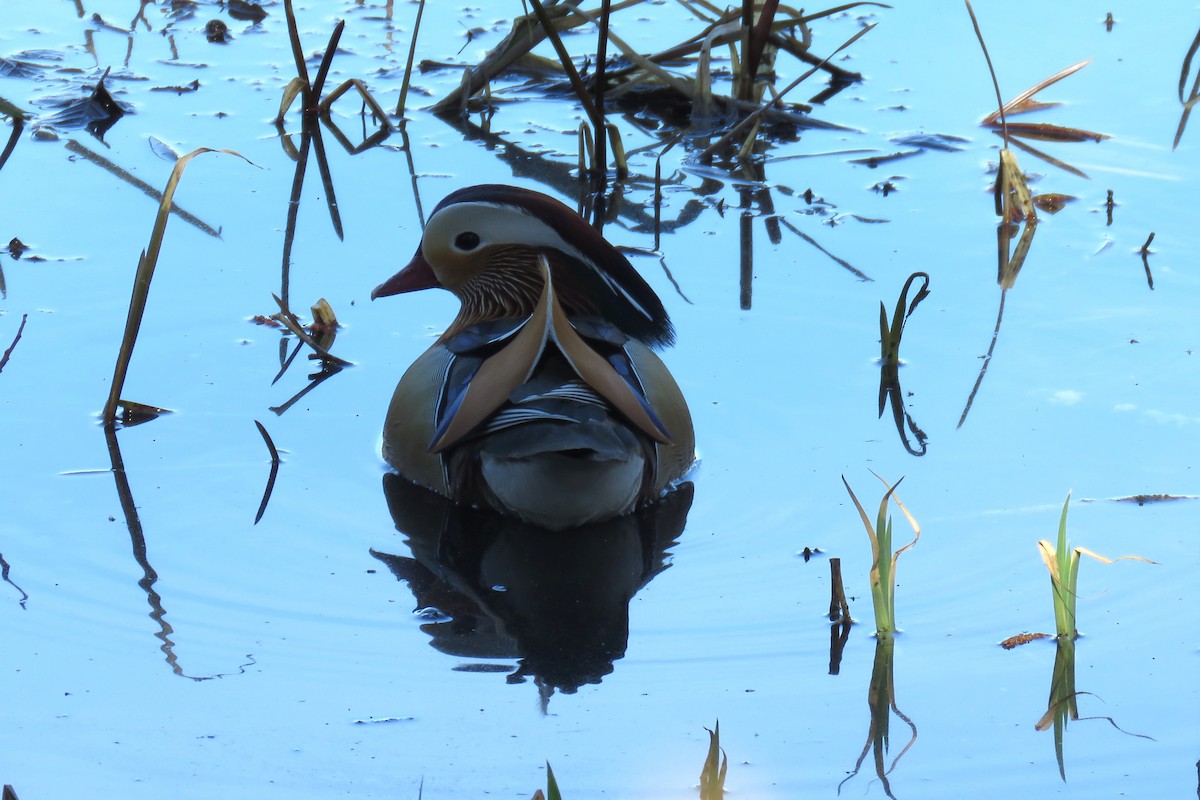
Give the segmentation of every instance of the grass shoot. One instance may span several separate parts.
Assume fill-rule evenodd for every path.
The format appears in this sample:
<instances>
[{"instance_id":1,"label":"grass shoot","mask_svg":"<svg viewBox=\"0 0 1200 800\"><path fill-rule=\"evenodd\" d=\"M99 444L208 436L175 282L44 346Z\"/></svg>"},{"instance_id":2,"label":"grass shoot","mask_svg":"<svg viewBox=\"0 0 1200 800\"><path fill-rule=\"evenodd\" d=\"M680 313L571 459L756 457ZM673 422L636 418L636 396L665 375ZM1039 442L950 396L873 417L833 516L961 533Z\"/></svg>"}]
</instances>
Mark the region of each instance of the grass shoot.
<instances>
[{"instance_id":1,"label":"grass shoot","mask_svg":"<svg viewBox=\"0 0 1200 800\"><path fill-rule=\"evenodd\" d=\"M707 729L710 737L709 746L700 777L700 800L721 800L724 796L724 786L728 764L727 756L720 745L719 719L712 730Z\"/></svg>"},{"instance_id":2,"label":"grass shoot","mask_svg":"<svg viewBox=\"0 0 1200 800\"><path fill-rule=\"evenodd\" d=\"M1071 548L1067 536L1067 516L1071 496L1069 492L1061 512L1056 546L1047 540L1040 540L1038 544L1039 552L1051 576L1053 603L1058 641L1073 641L1079 636L1077 628L1077 582L1081 555L1086 555L1104 564L1109 564L1122 560L1133 560L1149 563L1157 563L1139 556L1127 555L1111 559L1082 547Z\"/></svg>"},{"instance_id":3,"label":"grass shoot","mask_svg":"<svg viewBox=\"0 0 1200 800\"><path fill-rule=\"evenodd\" d=\"M862 520L872 546L872 565L870 573L871 592L876 624L876 635L882 639L889 639L896 630L894 597L896 568L899 555L916 544L920 536L920 526L895 494L900 481L889 486L884 479L875 475L888 488L880 503L874 526L844 476L842 480ZM892 519L888 511L889 503L893 498L915 533L912 541L892 553Z\"/></svg>"},{"instance_id":4,"label":"grass shoot","mask_svg":"<svg viewBox=\"0 0 1200 800\"><path fill-rule=\"evenodd\" d=\"M547 760L546 764L547 776L547 789L544 794L540 789L537 789L531 800L562 800L562 796L552 769L550 764Z\"/></svg>"}]
</instances>

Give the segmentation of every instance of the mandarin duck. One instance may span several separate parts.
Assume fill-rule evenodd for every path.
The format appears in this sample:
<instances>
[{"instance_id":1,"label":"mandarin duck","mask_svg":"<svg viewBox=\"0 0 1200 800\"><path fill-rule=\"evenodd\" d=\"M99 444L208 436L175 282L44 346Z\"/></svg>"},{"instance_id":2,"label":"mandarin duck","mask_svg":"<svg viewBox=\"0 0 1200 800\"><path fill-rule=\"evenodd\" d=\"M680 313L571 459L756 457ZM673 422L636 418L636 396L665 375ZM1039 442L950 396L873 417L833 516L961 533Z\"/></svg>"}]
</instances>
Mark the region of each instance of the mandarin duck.
<instances>
[{"instance_id":1,"label":"mandarin duck","mask_svg":"<svg viewBox=\"0 0 1200 800\"><path fill-rule=\"evenodd\" d=\"M371 299L438 286L456 295L462 306L450 326L405 372L395 390L385 421L382 455L400 475L454 501L492 509L553 531L572 528L628 513L658 499L684 475L694 461L694 436L689 409L672 375L651 348L672 344L675 332L661 301L626 258L570 208L545 194L505 185L479 185L452 192L432 212L412 261L373 291Z\"/></svg>"}]
</instances>

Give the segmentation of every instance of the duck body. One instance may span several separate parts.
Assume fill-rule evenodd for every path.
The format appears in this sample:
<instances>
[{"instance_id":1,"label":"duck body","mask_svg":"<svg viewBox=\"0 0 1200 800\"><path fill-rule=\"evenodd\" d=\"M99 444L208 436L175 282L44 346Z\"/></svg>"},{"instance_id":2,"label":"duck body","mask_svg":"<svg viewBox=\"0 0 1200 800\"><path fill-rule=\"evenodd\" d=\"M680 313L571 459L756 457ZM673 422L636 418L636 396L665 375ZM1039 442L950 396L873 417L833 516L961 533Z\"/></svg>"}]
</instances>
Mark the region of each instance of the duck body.
<instances>
[{"instance_id":1,"label":"duck body","mask_svg":"<svg viewBox=\"0 0 1200 800\"><path fill-rule=\"evenodd\" d=\"M513 187L489 185L463 189L447 197L431 216L418 250L410 264L375 290L373 297L434 287L451 289L464 304L452 326L404 373L393 395L384 427L383 457L400 475L456 502L485 507L555 531L627 514L660 498L694 462L694 436L688 407L675 380L650 346L670 343L674 334L660 301L625 258L571 210L545 195Z\"/></svg>"}]
</instances>

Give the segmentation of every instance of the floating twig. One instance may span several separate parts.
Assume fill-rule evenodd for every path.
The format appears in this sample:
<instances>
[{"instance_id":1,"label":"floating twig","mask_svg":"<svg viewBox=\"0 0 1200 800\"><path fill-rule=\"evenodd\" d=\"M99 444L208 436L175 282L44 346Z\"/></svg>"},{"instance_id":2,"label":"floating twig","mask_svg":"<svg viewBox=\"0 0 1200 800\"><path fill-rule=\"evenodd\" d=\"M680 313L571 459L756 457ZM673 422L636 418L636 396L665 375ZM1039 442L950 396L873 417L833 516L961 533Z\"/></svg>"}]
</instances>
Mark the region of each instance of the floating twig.
<instances>
[{"instance_id":1,"label":"floating twig","mask_svg":"<svg viewBox=\"0 0 1200 800\"><path fill-rule=\"evenodd\" d=\"M20 340L27 320L28 314L23 314L22 318L15 336L12 342L0 358L0 372L2 372L4 367L8 362L13 351L17 344Z\"/></svg>"}]
</instances>

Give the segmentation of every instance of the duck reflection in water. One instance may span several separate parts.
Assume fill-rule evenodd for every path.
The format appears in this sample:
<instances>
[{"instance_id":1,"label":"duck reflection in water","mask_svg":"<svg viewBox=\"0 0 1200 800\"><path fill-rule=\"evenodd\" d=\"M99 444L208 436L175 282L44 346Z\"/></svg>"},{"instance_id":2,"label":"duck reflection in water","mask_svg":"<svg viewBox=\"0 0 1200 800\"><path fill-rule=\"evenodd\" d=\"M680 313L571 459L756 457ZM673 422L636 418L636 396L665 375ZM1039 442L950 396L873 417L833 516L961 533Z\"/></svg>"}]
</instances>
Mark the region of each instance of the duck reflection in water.
<instances>
[{"instance_id":1,"label":"duck reflection in water","mask_svg":"<svg viewBox=\"0 0 1200 800\"><path fill-rule=\"evenodd\" d=\"M372 298L436 287L452 291L462 306L447 331L402 375L385 421L383 455L400 475L455 502L483 507L552 530L566 530L621 516L655 502L681 480L694 461L694 437L689 409L674 378L651 348L671 345L675 333L662 302L623 255L566 205L538 192L502 185L481 185L458 190L444 199L431 215L416 253L406 267L375 289Z\"/></svg>"},{"instance_id":2,"label":"duck reflection in water","mask_svg":"<svg viewBox=\"0 0 1200 800\"><path fill-rule=\"evenodd\" d=\"M682 532L692 500L692 483L684 483L657 503L627 515L565 531L550 531L489 510L456 504L397 475L386 474L383 482L385 495L398 530L405 534L413 557L371 551L414 593L418 608L438 610L440 619L421 625L436 649L449 655L482 660L461 668L476 671L508 670L507 666L487 664L486 659L520 659L518 668L509 674L509 682L536 681L544 704L556 689L569 694L586 684L599 683L625 653L629 631L629 602L638 590L669 566L667 551Z\"/></svg>"}]
</instances>

